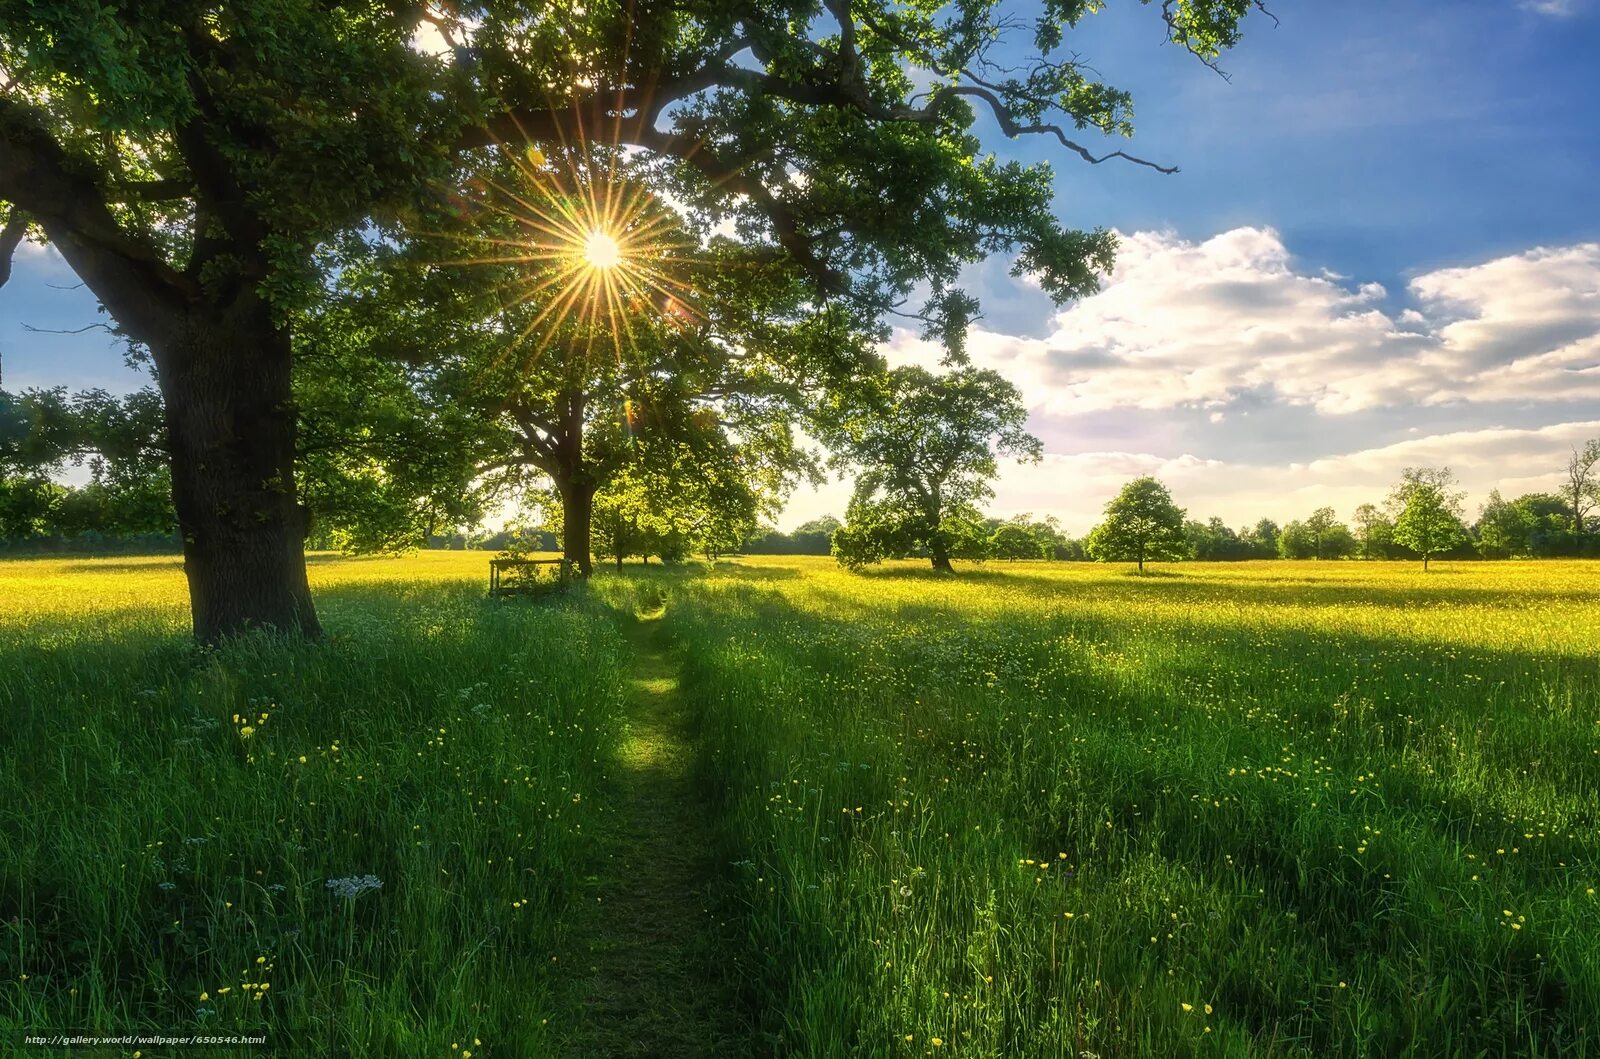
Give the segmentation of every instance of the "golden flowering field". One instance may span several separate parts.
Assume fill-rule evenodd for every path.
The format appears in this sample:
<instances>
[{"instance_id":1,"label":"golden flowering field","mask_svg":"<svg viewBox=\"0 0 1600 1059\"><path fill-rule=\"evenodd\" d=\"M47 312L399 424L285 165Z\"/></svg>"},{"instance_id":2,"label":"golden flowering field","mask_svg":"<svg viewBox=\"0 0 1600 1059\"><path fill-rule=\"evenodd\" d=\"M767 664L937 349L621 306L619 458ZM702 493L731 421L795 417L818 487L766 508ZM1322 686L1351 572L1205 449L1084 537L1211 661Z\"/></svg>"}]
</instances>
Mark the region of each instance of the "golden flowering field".
<instances>
[{"instance_id":1,"label":"golden flowering field","mask_svg":"<svg viewBox=\"0 0 1600 1059\"><path fill-rule=\"evenodd\" d=\"M484 553L427 553L400 559L312 558L312 579L330 641L313 647L254 637L211 652L188 645L182 572L174 559L0 561L0 1031L260 1030L311 1055L568 1055L568 1029L583 1016L571 925L593 854L588 837L605 816L632 668L624 629L636 601L664 596L684 694L696 712L698 791L717 835L718 899L732 914L717 957L740 968L753 1051L786 1056L1586 1056L1600 1049L1600 562L1442 563L1426 575L1408 564L1316 563L1175 564L1144 578L1099 565L993 563L940 579L909 563L851 576L826 559L751 559L714 568L627 567L556 603L484 601Z\"/></svg>"}]
</instances>

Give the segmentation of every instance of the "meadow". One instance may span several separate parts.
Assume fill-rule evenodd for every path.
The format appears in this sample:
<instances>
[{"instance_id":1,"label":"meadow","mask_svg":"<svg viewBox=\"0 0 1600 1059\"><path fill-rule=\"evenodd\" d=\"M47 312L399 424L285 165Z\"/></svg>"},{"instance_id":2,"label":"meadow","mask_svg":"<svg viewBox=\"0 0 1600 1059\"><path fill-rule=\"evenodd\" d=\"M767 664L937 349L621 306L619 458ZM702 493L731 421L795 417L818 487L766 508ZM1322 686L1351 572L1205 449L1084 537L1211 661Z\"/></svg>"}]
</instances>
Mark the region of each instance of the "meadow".
<instances>
[{"instance_id":1,"label":"meadow","mask_svg":"<svg viewBox=\"0 0 1600 1059\"><path fill-rule=\"evenodd\" d=\"M651 877L651 856L596 863L592 836L618 811L639 657L635 613L666 603L658 623L686 714L694 780L680 789L709 836L707 961L734 968L738 1038L717 1037L722 1053L821 1056L1583 1056L1600 1050L1600 563L1328 563L1176 564L1139 578L1116 566L995 562L948 579L904 563L855 576L820 558L608 571L558 601L486 602L481 553L430 553L394 560L316 559L311 570L330 641L312 647L253 637L210 652L185 642L182 574L172 560L0 562L0 1030L261 1027L297 1055L581 1055L579 1025L596 1015L578 964L615 920L580 909L624 871Z\"/></svg>"}]
</instances>

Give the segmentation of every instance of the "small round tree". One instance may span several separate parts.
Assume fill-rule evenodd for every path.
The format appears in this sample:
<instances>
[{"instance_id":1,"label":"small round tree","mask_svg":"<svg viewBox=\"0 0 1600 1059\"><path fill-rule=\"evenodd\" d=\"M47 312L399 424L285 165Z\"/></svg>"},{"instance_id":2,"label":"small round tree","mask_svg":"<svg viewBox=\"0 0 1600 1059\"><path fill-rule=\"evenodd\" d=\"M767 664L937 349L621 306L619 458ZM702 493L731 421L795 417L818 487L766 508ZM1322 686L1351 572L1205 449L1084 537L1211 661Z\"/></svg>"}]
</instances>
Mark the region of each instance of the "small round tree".
<instances>
[{"instance_id":1,"label":"small round tree","mask_svg":"<svg viewBox=\"0 0 1600 1059\"><path fill-rule=\"evenodd\" d=\"M1400 509L1394 524L1393 537L1395 542L1421 555L1424 571L1428 569L1430 557L1456 547L1466 539L1461 512L1462 492L1455 488L1455 479L1449 469L1407 468L1391 497L1391 506Z\"/></svg>"},{"instance_id":2,"label":"small round tree","mask_svg":"<svg viewBox=\"0 0 1600 1059\"><path fill-rule=\"evenodd\" d=\"M1015 523L1007 523L996 529L989 539L994 557L1005 560L1036 559L1044 557L1044 549L1039 540L1028 526Z\"/></svg>"},{"instance_id":3,"label":"small round tree","mask_svg":"<svg viewBox=\"0 0 1600 1059\"><path fill-rule=\"evenodd\" d=\"M1142 575L1145 561L1183 559L1187 553L1184 524L1185 511L1174 504L1166 487L1154 477L1143 477L1130 482L1105 508L1105 520L1091 532L1085 543L1088 554L1097 561L1135 561Z\"/></svg>"}]
</instances>

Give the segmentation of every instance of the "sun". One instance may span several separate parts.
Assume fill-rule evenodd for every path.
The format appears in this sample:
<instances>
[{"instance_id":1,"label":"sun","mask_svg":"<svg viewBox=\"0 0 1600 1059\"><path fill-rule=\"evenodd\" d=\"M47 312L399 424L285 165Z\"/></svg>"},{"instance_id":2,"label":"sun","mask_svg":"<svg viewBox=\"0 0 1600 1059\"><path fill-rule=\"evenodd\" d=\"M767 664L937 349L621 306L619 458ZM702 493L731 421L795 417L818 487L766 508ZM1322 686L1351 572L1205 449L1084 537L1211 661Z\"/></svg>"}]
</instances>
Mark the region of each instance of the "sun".
<instances>
[{"instance_id":1,"label":"sun","mask_svg":"<svg viewBox=\"0 0 1600 1059\"><path fill-rule=\"evenodd\" d=\"M529 318L508 345L505 354L523 347L522 360L531 364L563 333L574 341L587 334L585 350L606 336L619 359L636 340L636 330L660 323L681 330L697 319L692 310L695 243L676 210L646 186L630 178L616 150L581 144L563 147L556 165L538 147L506 152L512 171L492 170L474 175L460 194L446 193L459 219L480 218L485 227L437 234L474 247L485 255L451 258L449 266L516 266L498 289L500 316L530 302Z\"/></svg>"},{"instance_id":2,"label":"sun","mask_svg":"<svg viewBox=\"0 0 1600 1059\"><path fill-rule=\"evenodd\" d=\"M591 268L604 271L618 266L622 260L622 251L616 239L604 229L596 229L590 232L584 245L583 255L585 261Z\"/></svg>"}]
</instances>

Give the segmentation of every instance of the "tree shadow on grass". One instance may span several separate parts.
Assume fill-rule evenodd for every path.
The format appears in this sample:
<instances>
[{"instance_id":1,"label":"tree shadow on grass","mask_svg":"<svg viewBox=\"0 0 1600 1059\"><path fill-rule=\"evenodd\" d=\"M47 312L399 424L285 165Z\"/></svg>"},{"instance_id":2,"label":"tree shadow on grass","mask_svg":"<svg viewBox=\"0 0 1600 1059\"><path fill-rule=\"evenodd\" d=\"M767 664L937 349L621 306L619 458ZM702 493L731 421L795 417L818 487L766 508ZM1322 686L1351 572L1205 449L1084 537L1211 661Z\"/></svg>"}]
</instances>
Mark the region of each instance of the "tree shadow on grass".
<instances>
[{"instance_id":1,"label":"tree shadow on grass","mask_svg":"<svg viewBox=\"0 0 1600 1059\"><path fill-rule=\"evenodd\" d=\"M1592 603L1600 606L1600 583L1556 586L1541 583L1524 591L1496 585L1441 583L1444 575L1416 570L1416 580L1394 586L1285 576L1230 576L1225 579L1198 576L1181 570L1159 569L1140 575L1132 571L1111 582L1060 577L1037 568L961 569L953 580L983 582L999 586L1020 581L1045 594L1070 598L1109 588L1118 592L1159 593L1187 601L1245 602L1262 606L1339 606L1351 604L1410 610L1441 603L1521 609L1538 600L1565 604ZM864 572L862 577L953 583L950 575L918 570L883 570Z\"/></svg>"}]
</instances>

